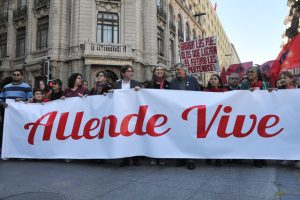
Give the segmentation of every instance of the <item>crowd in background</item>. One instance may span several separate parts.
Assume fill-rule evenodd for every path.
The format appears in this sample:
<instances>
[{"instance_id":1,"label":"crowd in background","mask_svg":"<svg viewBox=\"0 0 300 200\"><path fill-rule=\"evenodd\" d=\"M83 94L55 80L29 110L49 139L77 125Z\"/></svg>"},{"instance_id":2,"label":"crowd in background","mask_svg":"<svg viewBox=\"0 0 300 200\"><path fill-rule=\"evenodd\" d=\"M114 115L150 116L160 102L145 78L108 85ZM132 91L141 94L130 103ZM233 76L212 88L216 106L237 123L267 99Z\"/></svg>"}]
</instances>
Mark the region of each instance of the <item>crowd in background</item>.
<instances>
[{"instance_id":1,"label":"crowd in background","mask_svg":"<svg viewBox=\"0 0 300 200\"><path fill-rule=\"evenodd\" d=\"M298 87L294 83L293 74L287 70L281 73L280 77L276 82L276 86L272 87L268 82L264 81L260 70L257 66L249 67L243 80L237 73L231 73L228 77L228 84L224 85L219 75L215 74L211 75L208 83L206 87L200 84L196 78L187 73L187 69L183 64L179 63L174 66L175 77L171 81L167 81L165 69L161 66L154 67L151 80L142 83L133 79L134 71L132 66L122 66L120 70L120 79L114 82L107 71L101 71L96 74L94 86L89 90L88 84L80 73L73 73L69 78L67 87L63 90L62 80L58 79L53 79L50 86L44 80L40 80L38 84L34 89L23 81L23 74L22 70L14 70L11 77L8 77L2 80L0 97L1 111L1 131L3 127L3 118L5 109L7 106L5 99L14 99L17 101L24 101L30 103L44 103L51 101L73 97L82 97L90 95L102 95L111 92L115 89L133 89L137 91L143 88L147 89L161 89L184 90L193 91L216 92L225 92L235 90L262 90L293 89ZM176 166L187 166L188 169L195 169L195 164L194 160L188 159L181 159L176 161ZM124 158L120 163L121 167L129 165L131 160L134 166L140 166L139 156L131 158ZM291 162L282 160L281 164L286 165L294 164L296 168L300 168L300 161ZM206 160L207 164L211 164L214 161L216 166L221 166L224 162L224 160ZM254 160L253 163L255 167L261 167L267 163L263 160ZM164 164L165 161L160 159L151 159L151 164ZM242 162L239 160L228 160L226 162ZM0 137L2 146L2 131Z\"/></svg>"}]
</instances>

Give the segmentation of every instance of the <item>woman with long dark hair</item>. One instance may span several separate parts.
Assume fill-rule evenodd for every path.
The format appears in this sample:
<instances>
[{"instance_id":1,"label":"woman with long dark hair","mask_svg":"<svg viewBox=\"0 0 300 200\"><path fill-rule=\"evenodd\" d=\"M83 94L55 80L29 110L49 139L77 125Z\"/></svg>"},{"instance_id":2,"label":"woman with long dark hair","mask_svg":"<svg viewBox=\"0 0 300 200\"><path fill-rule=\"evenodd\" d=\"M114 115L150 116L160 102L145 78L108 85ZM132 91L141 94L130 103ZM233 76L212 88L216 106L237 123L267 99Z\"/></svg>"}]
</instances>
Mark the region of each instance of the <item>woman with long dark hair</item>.
<instances>
[{"instance_id":1,"label":"woman with long dark hair","mask_svg":"<svg viewBox=\"0 0 300 200\"><path fill-rule=\"evenodd\" d=\"M88 90L86 88L82 87L82 75L78 73L73 73L70 77L68 81L68 88L65 89L63 94L62 98L75 97L82 97L88 94Z\"/></svg>"},{"instance_id":2,"label":"woman with long dark hair","mask_svg":"<svg viewBox=\"0 0 300 200\"><path fill-rule=\"evenodd\" d=\"M225 87L224 87L221 79L219 75L217 74L213 74L210 78L210 79L207 86L204 90L204 91L209 92L225 92L229 90Z\"/></svg>"},{"instance_id":3,"label":"woman with long dark hair","mask_svg":"<svg viewBox=\"0 0 300 200\"><path fill-rule=\"evenodd\" d=\"M151 81L145 84L145 88L154 89L169 89L169 85L170 83L166 80L165 75L165 70L162 66L158 66L153 69L153 73Z\"/></svg>"}]
</instances>

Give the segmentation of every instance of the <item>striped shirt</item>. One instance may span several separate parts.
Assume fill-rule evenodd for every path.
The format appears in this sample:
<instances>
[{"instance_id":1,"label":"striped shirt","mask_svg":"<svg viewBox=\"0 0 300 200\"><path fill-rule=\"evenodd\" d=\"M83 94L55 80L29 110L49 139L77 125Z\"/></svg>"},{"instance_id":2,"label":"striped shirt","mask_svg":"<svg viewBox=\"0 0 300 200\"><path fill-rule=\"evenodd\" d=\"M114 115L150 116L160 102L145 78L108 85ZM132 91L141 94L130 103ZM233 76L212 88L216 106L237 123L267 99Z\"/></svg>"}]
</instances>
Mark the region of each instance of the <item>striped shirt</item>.
<instances>
[{"instance_id":1,"label":"striped shirt","mask_svg":"<svg viewBox=\"0 0 300 200\"><path fill-rule=\"evenodd\" d=\"M23 82L24 83L16 84L12 84L12 83L5 85L0 95L0 102L4 102L7 99L14 99L19 98L23 100L29 100L33 95L31 87L27 84Z\"/></svg>"}]
</instances>

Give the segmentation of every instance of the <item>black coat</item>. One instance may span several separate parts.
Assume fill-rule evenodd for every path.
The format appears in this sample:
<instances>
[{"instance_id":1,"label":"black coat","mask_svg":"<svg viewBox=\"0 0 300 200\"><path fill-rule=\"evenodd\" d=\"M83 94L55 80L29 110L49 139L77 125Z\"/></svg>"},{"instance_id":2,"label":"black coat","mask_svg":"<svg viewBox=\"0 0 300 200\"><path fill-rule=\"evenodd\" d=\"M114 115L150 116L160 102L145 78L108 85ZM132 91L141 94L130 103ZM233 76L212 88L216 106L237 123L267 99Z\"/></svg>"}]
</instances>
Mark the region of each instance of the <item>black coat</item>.
<instances>
[{"instance_id":1,"label":"black coat","mask_svg":"<svg viewBox=\"0 0 300 200\"><path fill-rule=\"evenodd\" d=\"M200 91L200 86L196 78L192 76L186 76L186 81L185 90L194 91ZM178 78L174 78L170 83L170 89L177 90L181 90L180 87L179 81Z\"/></svg>"},{"instance_id":2,"label":"black coat","mask_svg":"<svg viewBox=\"0 0 300 200\"><path fill-rule=\"evenodd\" d=\"M137 82L139 81L131 80L130 83L130 88L134 88L138 86L139 87L141 87L141 83ZM122 86L122 80L117 80L119 81L116 81L114 85L114 89L123 89L121 88Z\"/></svg>"}]
</instances>

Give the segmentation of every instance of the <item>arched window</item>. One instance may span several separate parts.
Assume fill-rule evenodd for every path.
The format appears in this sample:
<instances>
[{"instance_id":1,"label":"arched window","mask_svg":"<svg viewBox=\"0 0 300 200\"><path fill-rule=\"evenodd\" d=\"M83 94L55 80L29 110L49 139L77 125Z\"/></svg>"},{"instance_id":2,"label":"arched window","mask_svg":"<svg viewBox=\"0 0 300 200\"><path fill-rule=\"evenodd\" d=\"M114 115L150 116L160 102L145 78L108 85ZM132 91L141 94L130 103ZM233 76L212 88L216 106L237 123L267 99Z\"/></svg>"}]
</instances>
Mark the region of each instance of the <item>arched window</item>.
<instances>
[{"instance_id":1,"label":"arched window","mask_svg":"<svg viewBox=\"0 0 300 200\"><path fill-rule=\"evenodd\" d=\"M97 42L106 43L119 43L119 18L118 14L115 13L99 12L97 18Z\"/></svg>"},{"instance_id":2,"label":"arched window","mask_svg":"<svg viewBox=\"0 0 300 200\"><path fill-rule=\"evenodd\" d=\"M190 28L188 22L186 24L186 41L189 41L191 39L190 36Z\"/></svg>"}]
</instances>

